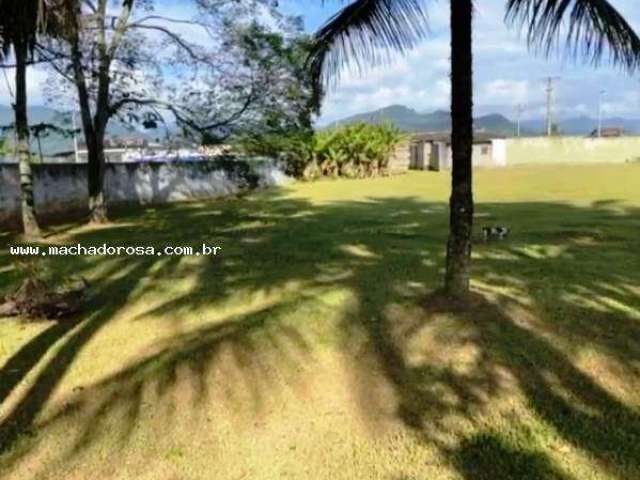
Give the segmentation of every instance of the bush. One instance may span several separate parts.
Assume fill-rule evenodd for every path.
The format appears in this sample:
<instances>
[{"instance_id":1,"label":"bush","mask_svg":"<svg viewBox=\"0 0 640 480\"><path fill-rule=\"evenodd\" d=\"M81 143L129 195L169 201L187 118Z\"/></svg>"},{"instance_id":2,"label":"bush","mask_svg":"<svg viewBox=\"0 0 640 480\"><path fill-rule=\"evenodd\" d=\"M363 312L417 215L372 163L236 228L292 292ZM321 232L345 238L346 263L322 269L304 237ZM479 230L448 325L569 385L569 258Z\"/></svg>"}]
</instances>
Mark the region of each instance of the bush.
<instances>
[{"instance_id":1,"label":"bush","mask_svg":"<svg viewBox=\"0 0 640 480\"><path fill-rule=\"evenodd\" d=\"M282 163L285 168L285 173L298 178L302 177L307 166L311 161L313 157L313 143L314 141L312 132L295 132L291 133L279 133L255 135L246 135L238 139L237 144L239 151L245 155L252 157L265 157L275 159Z\"/></svg>"},{"instance_id":2,"label":"bush","mask_svg":"<svg viewBox=\"0 0 640 480\"><path fill-rule=\"evenodd\" d=\"M327 129L314 133L306 131L287 133L255 135L242 137L238 142L242 152L248 155L275 158L284 164L287 174L308 180L312 180L321 177L331 177L362 178L388 174L389 161L396 147L403 139L402 133L390 124L372 125L361 122L349 125Z\"/></svg>"},{"instance_id":3,"label":"bush","mask_svg":"<svg viewBox=\"0 0 640 480\"><path fill-rule=\"evenodd\" d=\"M390 159L397 145L403 140L403 136L399 130L390 124L373 125L364 123L355 123L350 125L322 130L315 135L312 161L315 162L322 175L333 177L341 176L351 178L362 178L388 174L388 167Z\"/></svg>"}]
</instances>

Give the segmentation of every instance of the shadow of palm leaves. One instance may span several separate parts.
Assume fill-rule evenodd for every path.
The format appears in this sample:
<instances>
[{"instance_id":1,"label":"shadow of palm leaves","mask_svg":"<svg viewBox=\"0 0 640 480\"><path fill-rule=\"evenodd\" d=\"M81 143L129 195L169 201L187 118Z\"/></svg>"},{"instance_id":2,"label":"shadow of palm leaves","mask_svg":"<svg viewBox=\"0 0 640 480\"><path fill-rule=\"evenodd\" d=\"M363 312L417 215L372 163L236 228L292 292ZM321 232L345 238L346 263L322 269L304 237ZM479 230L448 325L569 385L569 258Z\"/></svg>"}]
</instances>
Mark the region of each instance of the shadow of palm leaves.
<instances>
[{"instance_id":1,"label":"shadow of palm leaves","mask_svg":"<svg viewBox=\"0 0 640 480\"><path fill-rule=\"evenodd\" d=\"M176 395L185 394L185 390L191 390L183 407L191 408L211 401L211 388L222 390L222 395L216 395L216 400L226 402L233 409L249 417L260 414L264 396L277 382L276 376L288 373L294 375L299 366L310 360L306 357L309 350L307 343L296 328L278 323L278 318L292 306L284 302L243 316L230 318L222 322L176 336L156 347L156 352L129 366L115 375L105 379L67 402L64 408L41 425L42 429L70 415L80 415L81 427L63 458L73 456L96 442L101 435L119 435L123 447L136 426L143 407L149 401L163 404L166 412L182 415L185 411L172 408ZM248 389L248 394L241 399L234 398L234 392L242 387L232 383L242 381ZM118 424L103 428L115 415ZM247 413L247 400L252 404ZM168 415L164 421L172 422ZM235 374L240 372L242 379Z\"/></svg>"},{"instance_id":2,"label":"shadow of palm leaves","mask_svg":"<svg viewBox=\"0 0 640 480\"><path fill-rule=\"evenodd\" d=\"M635 240L638 211L612 212L603 207L583 208L559 204L485 204L482 208L532 230L519 236L517 231L507 245L480 246L475 276L482 286L513 290L497 299L477 298L470 308L454 308L436 295L424 299L425 292L438 283L446 221L444 205L424 203L410 198L384 199L313 206L304 201L284 199L274 195L268 204L235 202L216 207L220 211L214 215L196 205L157 210L152 220L105 231L100 238L140 240L158 234L159 242L187 224L186 236L199 238L211 228L228 247L221 263L206 262L187 272L195 278L191 289L146 313L156 315L214 306L239 290L274 292L288 282L300 282L300 291L318 294L314 289L329 286L347 290L355 296L353 307L342 315L340 348L357 359L354 387L365 415L374 410L376 381L390 383L398 400L394 414L426 441L454 459L456 453L440 439L451 417L475 420L507 386L503 372L512 376L534 412L571 444L589 454L613 475L623 479L640 470L640 429L637 412L611 394L574 364L573 351L588 345L621 362L632 363L640 361L640 328L634 318L608 302L595 309L579 299L605 297L634 310L638 307L636 292L640 279L626 253ZM211 390L228 390L227 402L259 407L263 396L277 387L268 382L271 366L281 363L293 366L303 363L310 346L300 330L280 321L285 310L301 308L295 300L175 336L139 362L87 390L69 402L69 406L40 424L43 429L78 414L78 433L65 455L70 457L97 440L101 425L119 411L117 431L124 443L141 414L150 387L166 399L181 383L182 368L192 372L196 400L206 402ZM408 350L413 337L432 322L435 326L430 335L438 341L472 346L476 354L461 370L454 360L409 359ZM612 267L593 276L578 272L564 288L545 289L547 275L567 276L568 261L592 262L595 270L605 262ZM227 348L250 396L233 400L234 384L212 374ZM535 319L528 323L508 311L517 296L532 298L534 303L517 303ZM557 224L548 224L546 217L573 219L559 236ZM572 314L550 325L558 307ZM440 314L449 319L445 329L433 318ZM393 306L409 307L407 315L398 315ZM176 271L175 267L155 275L157 280ZM614 449L621 442L628 446L622 455ZM565 247L558 255L550 254L560 243ZM32 426L34 414L20 428ZM616 419L618 428L612 428L608 418ZM114 310L105 312L98 318L113 316ZM541 247L530 255L531 244ZM38 411L43 403L31 400ZM212 217L212 226L201 223ZM370 376L372 366L380 375Z\"/></svg>"},{"instance_id":3,"label":"shadow of palm leaves","mask_svg":"<svg viewBox=\"0 0 640 480\"><path fill-rule=\"evenodd\" d=\"M125 266L120 262L115 262L108 274L118 273L111 279L96 286L115 295L110 297L110 303L105 305L104 300L94 300L101 305L94 313L76 325L64 326L54 326L45 331L44 341L29 342L9 360L0 373L0 377L5 378L11 374L9 367L23 358L29 358L18 373L23 376L36 365L50 347L61 337L62 344L39 372L27 391L4 418L0 424L0 453L8 450L19 437L30 432L38 415L51 396L56 387L86 343L101 329L105 326L118 309L130 296L132 288L148 266L149 262L141 262ZM53 330L58 334L49 341L48 334ZM15 385L18 378L11 376L9 385ZM35 346L42 348L42 350L34 351ZM70 333L63 338L65 332ZM9 387L6 394L10 393Z\"/></svg>"}]
</instances>

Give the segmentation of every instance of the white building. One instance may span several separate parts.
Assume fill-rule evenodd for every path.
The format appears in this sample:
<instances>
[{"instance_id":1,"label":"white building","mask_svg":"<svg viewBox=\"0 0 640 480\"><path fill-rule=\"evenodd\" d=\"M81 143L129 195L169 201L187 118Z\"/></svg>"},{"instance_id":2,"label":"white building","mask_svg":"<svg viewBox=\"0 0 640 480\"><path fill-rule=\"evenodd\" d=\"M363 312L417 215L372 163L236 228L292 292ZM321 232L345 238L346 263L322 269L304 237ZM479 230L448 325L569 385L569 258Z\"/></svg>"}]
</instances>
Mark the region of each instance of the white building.
<instances>
[{"instance_id":1,"label":"white building","mask_svg":"<svg viewBox=\"0 0 640 480\"><path fill-rule=\"evenodd\" d=\"M435 170L450 169L452 164L452 154L450 133L420 133L413 136L410 149L410 169L425 170ZM483 133L475 133L474 138L472 160L474 167L501 167L506 166L506 140L495 135Z\"/></svg>"}]
</instances>

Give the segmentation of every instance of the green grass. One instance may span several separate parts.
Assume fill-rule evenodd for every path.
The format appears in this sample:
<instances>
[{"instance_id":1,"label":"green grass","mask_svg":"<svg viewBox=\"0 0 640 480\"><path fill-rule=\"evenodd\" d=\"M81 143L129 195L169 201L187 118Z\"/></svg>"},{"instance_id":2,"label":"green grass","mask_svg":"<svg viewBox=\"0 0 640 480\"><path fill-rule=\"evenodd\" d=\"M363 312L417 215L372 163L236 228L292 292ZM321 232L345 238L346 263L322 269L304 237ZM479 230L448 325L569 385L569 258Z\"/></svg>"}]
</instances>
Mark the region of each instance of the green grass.
<instances>
[{"instance_id":1,"label":"green grass","mask_svg":"<svg viewBox=\"0 0 640 480\"><path fill-rule=\"evenodd\" d=\"M640 165L571 167L530 167L476 171L476 228L496 223L513 229L508 241L475 245L473 277L474 298L470 306L450 305L433 292L441 285L447 227L448 173L417 172L397 177L355 181L325 181L263 192L244 199L116 210L113 223L101 229L70 225L53 228L48 243L95 245L221 245L222 253L215 257L48 257L48 267L58 275L83 274L93 286L88 307L74 322L32 322L0 318L0 477L47 479L264 479L287 478L334 479L640 479L640 196ZM21 278L5 248L17 238L0 234L0 291L11 289Z\"/></svg>"}]
</instances>

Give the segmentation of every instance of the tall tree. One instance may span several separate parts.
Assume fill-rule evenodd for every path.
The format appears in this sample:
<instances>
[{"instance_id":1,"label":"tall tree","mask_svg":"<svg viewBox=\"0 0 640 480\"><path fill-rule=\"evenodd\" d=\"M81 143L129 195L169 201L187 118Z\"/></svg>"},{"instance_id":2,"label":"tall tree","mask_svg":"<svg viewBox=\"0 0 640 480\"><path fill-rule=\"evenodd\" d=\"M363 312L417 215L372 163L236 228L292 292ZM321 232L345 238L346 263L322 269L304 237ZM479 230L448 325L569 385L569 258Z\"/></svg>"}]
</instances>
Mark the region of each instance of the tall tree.
<instances>
[{"instance_id":1,"label":"tall tree","mask_svg":"<svg viewBox=\"0 0 640 480\"><path fill-rule=\"evenodd\" d=\"M264 75L253 75L262 62L248 57L248 48L239 45L244 37L232 31L240 24L248 26L251 19L273 12L267 0L196 0L190 3L198 9L199 17L192 20L168 17L155 12L152 0L124 0L115 3L109 0L60 0L64 3L65 42L53 42L42 49L43 53L59 59L51 63L55 70L75 89L88 153L88 170L90 222L101 223L107 221L107 207L104 190L106 163L104 149L108 124L112 118L149 127L163 121L166 114L172 116L187 130L215 140L228 134L228 127L255 113L255 106L266 99ZM190 35L206 37L208 45L191 40ZM253 8L259 5L266 6L267 10Z\"/></svg>"},{"instance_id":2,"label":"tall tree","mask_svg":"<svg viewBox=\"0 0 640 480\"><path fill-rule=\"evenodd\" d=\"M107 221L107 210L104 192L104 183L106 163L104 149L104 142L107 125L111 115L109 101L111 81L111 66L122 43L129 17L132 12L134 0L123 0L118 16L112 17L107 13L108 0L99 0L95 3L65 0L66 38L69 45L72 76L77 89L81 121L88 153L88 183L90 222L103 223ZM92 98L85 71L86 66L83 49L82 38L87 28L92 30L92 37L96 39L94 54L96 58L91 72L96 80L95 96ZM83 7L90 10L90 17L84 15ZM91 106L92 99L95 107L93 113Z\"/></svg>"},{"instance_id":3,"label":"tall tree","mask_svg":"<svg viewBox=\"0 0 640 480\"><path fill-rule=\"evenodd\" d=\"M13 106L14 112L14 127L16 135L16 149L18 157L21 193L21 214L24 233L27 237L36 238L40 236L40 230L36 217L34 195L33 177L31 165L30 142L27 109L27 67L33 55L38 34L44 30L46 10L48 6L44 0L0 0L0 60L5 60L12 49L15 62L15 97Z\"/></svg>"},{"instance_id":4,"label":"tall tree","mask_svg":"<svg viewBox=\"0 0 640 480\"><path fill-rule=\"evenodd\" d=\"M450 226L446 260L445 290L450 296L463 297L469 292L474 202L472 184L473 105L472 82L472 32L473 0L450 0L451 55L452 175L452 188L450 200ZM406 52L427 34L426 12L423 0L354 0L329 20L316 34L316 44L308 64L315 81L315 88L319 95L325 86L338 77L340 69L347 64L354 63L358 68L388 60L391 52ZM640 64L640 39L622 15L606 0L506 0L506 22L524 27L530 47L548 54L556 47L564 45L571 56L583 58L597 65L607 53L612 63L621 65L629 71L635 70Z\"/></svg>"}]
</instances>

